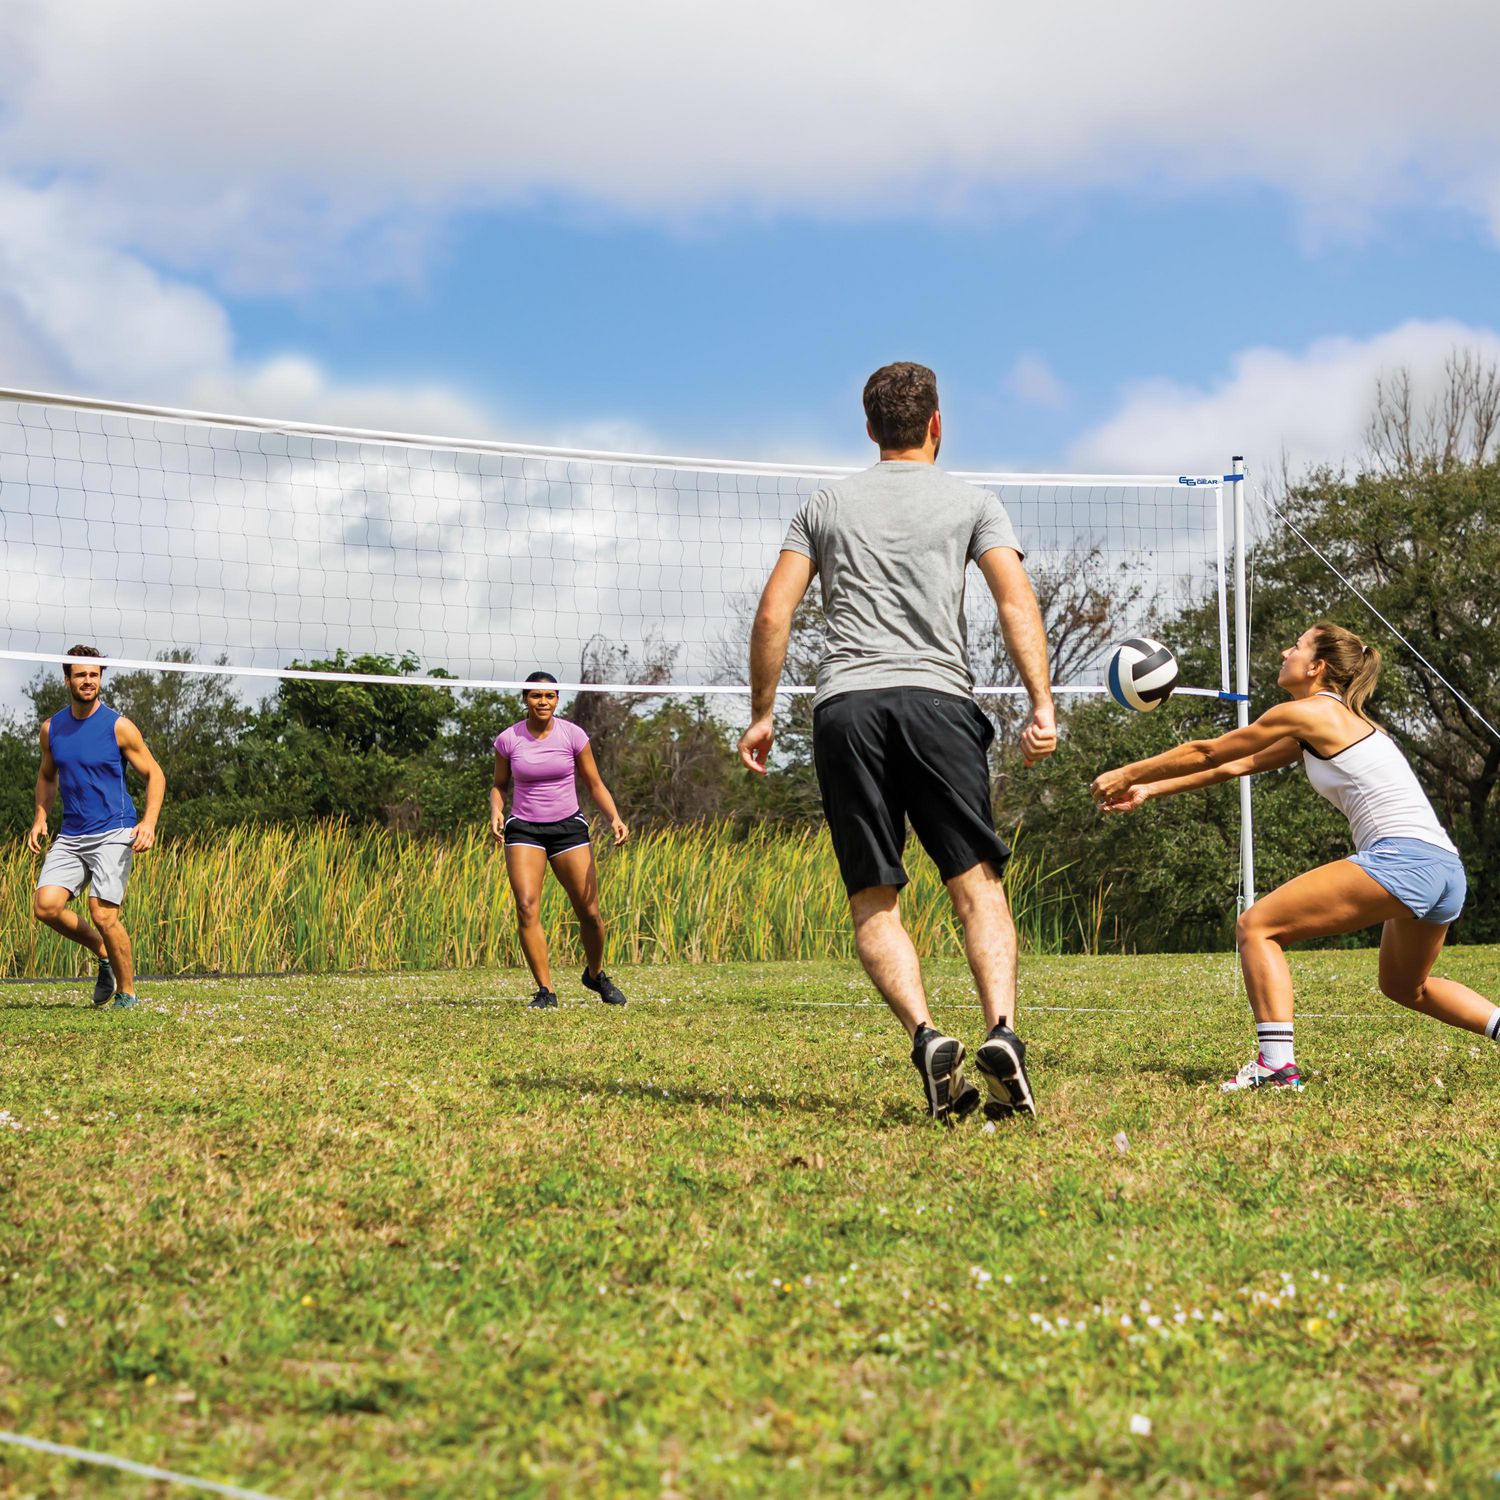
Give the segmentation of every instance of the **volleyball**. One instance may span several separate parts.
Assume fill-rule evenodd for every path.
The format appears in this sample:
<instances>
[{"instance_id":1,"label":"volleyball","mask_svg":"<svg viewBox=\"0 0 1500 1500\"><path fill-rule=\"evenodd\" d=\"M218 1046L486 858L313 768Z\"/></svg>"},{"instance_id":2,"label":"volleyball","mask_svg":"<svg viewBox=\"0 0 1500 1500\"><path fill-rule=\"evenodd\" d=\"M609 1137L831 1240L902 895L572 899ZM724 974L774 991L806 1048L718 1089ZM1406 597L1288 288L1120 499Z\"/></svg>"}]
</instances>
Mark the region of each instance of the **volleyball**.
<instances>
[{"instance_id":1,"label":"volleyball","mask_svg":"<svg viewBox=\"0 0 1500 1500\"><path fill-rule=\"evenodd\" d=\"M1132 638L1117 646L1109 657L1107 675L1109 691L1118 704L1134 711L1147 712L1155 709L1169 696L1179 680L1179 670L1176 658L1166 645L1148 638Z\"/></svg>"}]
</instances>

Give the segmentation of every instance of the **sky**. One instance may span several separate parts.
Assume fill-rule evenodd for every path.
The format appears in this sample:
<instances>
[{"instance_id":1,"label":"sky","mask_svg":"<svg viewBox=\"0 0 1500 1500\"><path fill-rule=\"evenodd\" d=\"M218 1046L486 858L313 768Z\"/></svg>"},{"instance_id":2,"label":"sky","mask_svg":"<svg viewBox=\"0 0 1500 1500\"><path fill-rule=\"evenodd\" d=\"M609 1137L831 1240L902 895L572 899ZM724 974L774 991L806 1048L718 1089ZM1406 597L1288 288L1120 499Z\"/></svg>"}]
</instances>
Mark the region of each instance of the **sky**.
<instances>
[{"instance_id":1,"label":"sky","mask_svg":"<svg viewBox=\"0 0 1500 1500\"><path fill-rule=\"evenodd\" d=\"M678 1L426 4L224 0L194 10L166 0L14 0L0 10L0 384L309 420L566 445L808 461L863 461L860 385L878 363L918 358L939 372L950 462L957 468L1214 469L1236 451L1261 465L1357 462L1376 379L1403 366L1429 388L1454 347L1500 355L1500 111L1492 107L1500 9L1488 3L1168 3L1015 7L937 0L918 14L889 0L774 0L733 8Z\"/></svg>"}]
</instances>

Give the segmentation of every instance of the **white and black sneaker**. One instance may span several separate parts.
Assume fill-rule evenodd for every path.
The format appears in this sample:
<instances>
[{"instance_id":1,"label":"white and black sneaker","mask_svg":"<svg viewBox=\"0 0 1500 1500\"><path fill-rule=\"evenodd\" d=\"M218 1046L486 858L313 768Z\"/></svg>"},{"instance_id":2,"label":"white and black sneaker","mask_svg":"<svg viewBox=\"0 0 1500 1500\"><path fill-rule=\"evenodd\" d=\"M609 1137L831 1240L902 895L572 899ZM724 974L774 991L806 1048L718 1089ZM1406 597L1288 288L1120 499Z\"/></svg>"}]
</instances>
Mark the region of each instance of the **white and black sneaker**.
<instances>
[{"instance_id":1,"label":"white and black sneaker","mask_svg":"<svg viewBox=\"0 0 1500 1500\"><path fill-rule=\"evenodd\" d=\"M533 998L526 1008L530 1010L540 1010L558 1007L559 1003L558 997L554 991L541 986L536 992Z\"/></svg>"},{"instance_id":2,"label":"white and black sneaker","mask_svg":"<svg viewBox=\"0 0 1500 1500\"><path fill-rule=\"evenodd\" d=\"M1019 1115L1035 1116L1034 1098L1025 1067L1025 1045L1012 1029L1002 1022L993 1027L976 1053L975 1065L986 1086L989 1096L984 1105L984 1115L991 1121Z\"/></svg>"},{"instance_id":3,"label":"white and black sneaker","mask_svg":"<svg viewBox=\"0 0 1500 1500\"><path fill-rule=\"evenodd\" d=\"M930 1026L920 1026L913 1039L912 1061L923 1080L930 1116L950 1126L954 1120L970 1113L980 1102L979 1090L965 1080L962 1069L965 1053L963 1046L957 1039L945 1036Z\"/></svg>"}]
</instances>

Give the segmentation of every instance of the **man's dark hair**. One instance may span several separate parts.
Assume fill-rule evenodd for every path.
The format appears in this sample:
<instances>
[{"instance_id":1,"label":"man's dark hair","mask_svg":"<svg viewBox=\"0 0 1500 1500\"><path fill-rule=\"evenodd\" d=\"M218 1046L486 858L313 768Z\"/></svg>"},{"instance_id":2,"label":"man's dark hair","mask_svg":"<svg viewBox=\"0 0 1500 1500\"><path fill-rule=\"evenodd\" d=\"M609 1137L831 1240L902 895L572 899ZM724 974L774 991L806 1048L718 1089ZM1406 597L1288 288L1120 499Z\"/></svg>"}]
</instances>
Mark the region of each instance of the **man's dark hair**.
<instances>
[{"instance_id":1,"label":"man's dark hair","mask_svg":"<svg viewBox=\"0 0 1500 1500\"><path fill-rule=\"evenodd\" d=\"M100 650L93 646L84 644L75 644L64 654L70 657L87 658L102 658L103 654ZM65 679L70 678L72 667L64 662L63 669Z\"/></svg>"},{"instance_id":2,"label":"man's dark hair","mask_svg":"<svg viewBox=\"0 0 1500 1500\"><path fill-rule=\"evenodd\" d=\"M931 418L938 408L937 382L934 372L923 365L911 362L899 362L884 366L871 375L864 388L863 403L873 436L882 450L919 449L925 442Z\"/></svg>"},{"instance_id":3,"label":"man's dark hair","mask_svg":"<svg viewBox=\"0 0 1500 1500\"><path fill-rule=\"evenodd\" d=\"M555 683L559 680L552 674L544 670L535 670L524 679L528 683Z\"/></svg>"}]
</instances>

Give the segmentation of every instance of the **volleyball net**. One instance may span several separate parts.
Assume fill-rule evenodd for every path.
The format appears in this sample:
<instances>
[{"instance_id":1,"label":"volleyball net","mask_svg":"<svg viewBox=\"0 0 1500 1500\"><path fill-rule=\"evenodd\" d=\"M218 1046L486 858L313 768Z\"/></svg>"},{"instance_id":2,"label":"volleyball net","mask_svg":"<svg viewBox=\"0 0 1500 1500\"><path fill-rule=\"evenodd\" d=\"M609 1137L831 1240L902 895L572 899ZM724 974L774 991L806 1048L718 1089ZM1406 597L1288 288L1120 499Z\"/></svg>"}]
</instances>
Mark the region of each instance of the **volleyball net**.
<instances>
[{"instance_id":1,"label":"volleyball net","mask_svg":"<svg viewBox=\"0 0 1500 1500\"><path fill-rule=\"evenodd\" d=\"M537 666L553 671L567 687L599 677L599 664L656 663L649 680L589 681L593 687L654 696L743 692L749 616L793 514L807 496L849 470L729 460L587 452L171 410L22 391L0 391L0 660L53 664L74 641L96 644L110 664L260 677L385 678L453 687L513 689ZM1225 475L960 475L997 493L1013 519L1047 618L1059 691L1103 692L1107 647L1195 607L1218 611L1220 660L1177 691L1229 695ZM971 567L966 608L976 681L984 691L1011 693L992 600ZM316 669L343 653L417 664L410 673L374 674ZM811 690L788 678L786 692Z\"/></svg>"}]
</instances>

